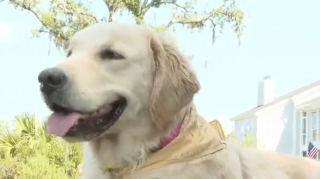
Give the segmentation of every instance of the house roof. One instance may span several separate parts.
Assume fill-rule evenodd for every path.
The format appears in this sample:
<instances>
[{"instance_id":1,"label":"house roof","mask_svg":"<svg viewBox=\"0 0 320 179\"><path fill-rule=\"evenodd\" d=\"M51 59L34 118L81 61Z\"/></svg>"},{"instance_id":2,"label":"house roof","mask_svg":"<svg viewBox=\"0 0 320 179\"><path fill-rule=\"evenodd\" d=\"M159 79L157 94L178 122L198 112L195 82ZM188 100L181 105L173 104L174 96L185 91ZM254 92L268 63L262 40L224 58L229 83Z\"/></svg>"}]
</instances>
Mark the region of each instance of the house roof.
<instances>
[{"instance_id":1,"label":"house roof","mask_svg":"<svg viewBox=\"0 0 320 179\"><path fill-rule=\"evenodd\" d=\"M237 120L237 119L252 115L258 111L259 111L266 108L281 102L297 95L310 89L311 89L320 85L320 80L317 81L313 83L298 89L288 93L284 95L274 99L274 100L264 105L256 107L240 114L231 118L230 120Z\"/></svg>"}]
</instances>

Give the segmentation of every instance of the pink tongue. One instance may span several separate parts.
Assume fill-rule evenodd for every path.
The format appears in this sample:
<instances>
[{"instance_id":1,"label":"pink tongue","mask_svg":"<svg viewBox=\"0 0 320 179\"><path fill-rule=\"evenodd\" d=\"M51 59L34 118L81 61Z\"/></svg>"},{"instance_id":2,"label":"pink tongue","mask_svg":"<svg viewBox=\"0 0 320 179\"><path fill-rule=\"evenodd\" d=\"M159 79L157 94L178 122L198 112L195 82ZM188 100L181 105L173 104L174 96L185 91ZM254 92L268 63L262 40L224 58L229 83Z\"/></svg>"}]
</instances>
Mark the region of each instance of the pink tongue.
<instances>
[{"instance_id":1,"label":"pink tongue","mask_svg":"<svg viewBox=\"0 0 320 179\"><path fill-rule=\"evenodd\" d=\"M79 113L74 112L67 115L65 115L61 113L53 113L49 118L47 125L47 131L46 129L47 134L53 134L61 137L65 135L68 131L77 121L81 116L81 114Z\"/></svg>"}]
</instances>

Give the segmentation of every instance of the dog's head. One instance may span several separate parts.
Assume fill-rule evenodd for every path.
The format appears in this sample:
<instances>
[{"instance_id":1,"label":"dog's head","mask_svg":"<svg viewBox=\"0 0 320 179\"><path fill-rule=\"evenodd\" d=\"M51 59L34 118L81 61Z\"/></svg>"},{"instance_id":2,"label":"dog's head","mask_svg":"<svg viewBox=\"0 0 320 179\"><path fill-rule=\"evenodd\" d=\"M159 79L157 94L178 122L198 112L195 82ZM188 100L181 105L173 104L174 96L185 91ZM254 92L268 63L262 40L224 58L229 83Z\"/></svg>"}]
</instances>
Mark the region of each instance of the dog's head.
<instances>
[{"instance_id":1,"label":"dog's head","mask_svg":"<svg viewBox=\"0 0 320 179\"><path fill-rule=\"evenodd\" d=\"M44 100L53 113L50 117L47 126L47 132L63 137L69 141L87 141L110 134L124 132L131 130L164 130L171 126L180 110L191 102L194 95L200 88L198 81L187 60L171 41L142 26L116 23L105 23L94 25L78 32L72 37L66 48L66 59L55 66L44 70L38 76Z\"/></svg>"}]
</instances>

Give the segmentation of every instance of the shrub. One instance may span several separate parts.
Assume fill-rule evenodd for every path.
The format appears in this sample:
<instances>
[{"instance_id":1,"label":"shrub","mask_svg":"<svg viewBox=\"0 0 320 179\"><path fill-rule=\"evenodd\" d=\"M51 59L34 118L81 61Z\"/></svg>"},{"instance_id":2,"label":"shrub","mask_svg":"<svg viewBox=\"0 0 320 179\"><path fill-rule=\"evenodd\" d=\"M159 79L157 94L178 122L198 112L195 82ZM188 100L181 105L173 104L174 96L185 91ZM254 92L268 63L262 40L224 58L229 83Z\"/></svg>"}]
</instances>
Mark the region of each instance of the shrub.
<instances>
[{"instance_id":1,"label":"shrub","mask_svg":"<svg viewBox=\"0 0 320 179\"><path fill-rule=\"evenodd\" d=\"M29 114L21 114L23 115L16 116L14 120L14 124L2 128L0 132L0 179L70 179L79 178L78 166L82 163L82 153L80 144L69 144L58 138L49 135L45 135L43 123L36 120L34 116Z\"/></svg>"}]
</instances>

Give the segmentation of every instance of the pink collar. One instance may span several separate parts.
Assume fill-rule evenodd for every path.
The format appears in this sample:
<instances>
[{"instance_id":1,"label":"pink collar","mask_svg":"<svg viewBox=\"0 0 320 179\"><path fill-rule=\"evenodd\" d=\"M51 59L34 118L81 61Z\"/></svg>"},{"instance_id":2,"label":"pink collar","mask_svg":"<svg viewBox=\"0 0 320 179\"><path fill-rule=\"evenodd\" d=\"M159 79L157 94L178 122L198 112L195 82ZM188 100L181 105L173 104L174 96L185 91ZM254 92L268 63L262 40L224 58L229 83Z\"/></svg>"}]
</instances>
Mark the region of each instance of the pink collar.
<instances>
[{"instance_id":1,"label":"pink collar","mask_svg":"<svg viewBox=\"0 0 320 179\"><path fill-rule=\"evenodd\" d=\"M169 135L167 136L162 137L160 140L160 148L164 148L166 146L171 142L179 135L182 124L182 122L178 122L180 123L177 123L171 131Z\"/></svg>"}]
</instances>

